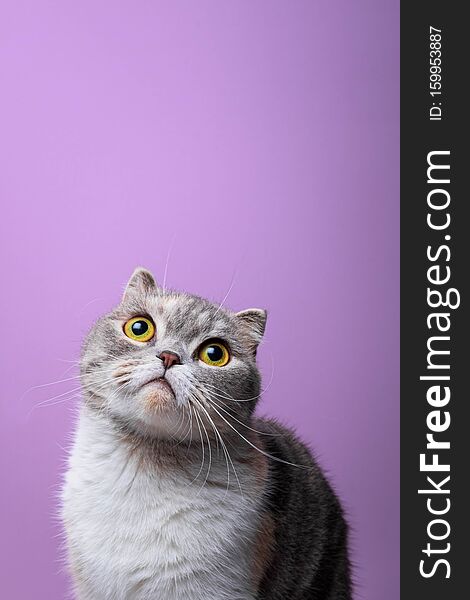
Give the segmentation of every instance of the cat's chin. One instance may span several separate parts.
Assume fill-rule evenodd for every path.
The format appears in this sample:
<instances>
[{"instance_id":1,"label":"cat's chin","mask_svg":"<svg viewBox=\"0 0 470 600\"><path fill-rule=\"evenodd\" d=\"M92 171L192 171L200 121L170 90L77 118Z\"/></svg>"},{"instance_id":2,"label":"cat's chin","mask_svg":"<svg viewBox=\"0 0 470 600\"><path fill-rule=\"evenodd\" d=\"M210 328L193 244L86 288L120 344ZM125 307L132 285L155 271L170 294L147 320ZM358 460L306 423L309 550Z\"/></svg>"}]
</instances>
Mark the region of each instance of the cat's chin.
<instances>
[{"instance_id":1,"label":"cat's chin","mask_svg":"<svg viewBox=\"0 0 470 600\"><path fill-rule=\"evenodd\" d=\"M181 415L174 392L169 383L161 378L157 378L149 382L142 387L136 398L139 405L137 423L137 429L141 429L145 434L154 436L161 439L175 439L175 433L181 426Z\"/></svg>"},{"instance_id":2,"label":"cat's chin","mask_svg":"<svg viewBox=\"0 0 470 600\"><path fill-rule=\"evenodd\" d=\"M144 385L141 392L142 400L145 406L145 409L151 413L156 412L158 413L176 409L176 400L175 395L169 383L165 379L157 378Z\"/></svg>"}]
</instances>

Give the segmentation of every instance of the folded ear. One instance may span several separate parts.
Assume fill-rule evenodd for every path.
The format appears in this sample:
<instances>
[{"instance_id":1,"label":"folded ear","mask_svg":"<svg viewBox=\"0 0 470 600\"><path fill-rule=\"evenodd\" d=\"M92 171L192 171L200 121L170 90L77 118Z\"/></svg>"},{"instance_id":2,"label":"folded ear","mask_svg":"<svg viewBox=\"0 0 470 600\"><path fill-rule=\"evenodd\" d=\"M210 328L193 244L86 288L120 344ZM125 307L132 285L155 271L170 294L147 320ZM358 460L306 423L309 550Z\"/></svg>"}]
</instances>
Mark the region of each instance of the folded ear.
<instances>
[{"instance_id":1,"label":"folded ear","mask_svg":"<svg viewBox=\"0 0 470 600\"><path fill-rule=\"evenodd\" d=\"M256 355L256 350L263 337L265 329L267 317L267 311L263 309L258 309L249 309L239 312L235 315L239 321L245 328L252 342L252 350Z\"/></svg>"},{"instance_id":2,"label":"folded ear","mask_svg":"<svg viewBox=\"0 0 470 600\"><path fill-rule=\"evenodd\" d=\"M128 282L124 292L124 298L136 295L145 295L157 292L158 288L157 284L151 272L146 269L138 266L134 271Z\"/></svg>"}]
</instances>

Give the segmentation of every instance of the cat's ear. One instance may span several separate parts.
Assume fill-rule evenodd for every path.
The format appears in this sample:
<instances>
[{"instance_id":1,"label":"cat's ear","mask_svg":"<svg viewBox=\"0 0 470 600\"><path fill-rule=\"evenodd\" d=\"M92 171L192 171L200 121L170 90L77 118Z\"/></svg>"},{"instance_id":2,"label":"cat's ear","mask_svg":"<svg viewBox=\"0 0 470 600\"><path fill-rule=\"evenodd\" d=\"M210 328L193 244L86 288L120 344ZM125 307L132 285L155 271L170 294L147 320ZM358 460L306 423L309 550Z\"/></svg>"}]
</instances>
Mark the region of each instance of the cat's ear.
<instances>
[{"instance_id":1,"label":"cat's ear","mask_svg":"<svg viewBox=\"0 0 470 600\"><path fill-rule=\"evenodd\" d=\"M256 350L263 337L265 329L267 317L267 311L263 309L258 309L249 309L236 313L235 315L247 332L251 342L252 350L256 355Z\"/></svg>"},{"instance_id":2,"label":"cat's ear","mask_svg":"<svg viewBox=\"0 0 470 600\"><path fill-rule=\"evenodd\" d=\"M151 272L146 269L138 266L134 271L127 284L124 292L123 299L131 296L140 295L146 295L158 292L158 286Z\"/></svg>"}]
</instances>

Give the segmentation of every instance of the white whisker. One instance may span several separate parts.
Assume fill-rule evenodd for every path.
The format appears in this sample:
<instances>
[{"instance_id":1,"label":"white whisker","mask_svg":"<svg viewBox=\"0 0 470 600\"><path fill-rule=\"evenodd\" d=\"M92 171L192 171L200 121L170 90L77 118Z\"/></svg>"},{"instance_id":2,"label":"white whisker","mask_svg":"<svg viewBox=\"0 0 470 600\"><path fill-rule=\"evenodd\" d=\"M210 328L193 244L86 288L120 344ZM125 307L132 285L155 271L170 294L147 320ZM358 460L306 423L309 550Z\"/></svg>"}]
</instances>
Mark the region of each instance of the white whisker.
<instances>
[{"instance_id":1,"label":"white whisker","mask_svg":"<svg viewBox=\"0 0 470 600\"><path fill-rule=\"evenodd\" d=\"M167 272L169 263L169 261L174 243L175 242L176 234L173 234L167 254L164 272L162 287L163 291L167 290L166 289Z\"/></svg>"},{"instance_id":2,"label":"white whisker","mask_svg":"<svg viewBox=\"0 0 470 600\"><path fill-rule=\"evenodd\" d=\"M205 435L207 439L209 455L209 463L206 475L203 484L202 484L200 489L197 494L198 495L206 484L209 476L212 465L212 449L209 436L201 416L201 425L204 431Z\"/></svg>"},{"instance_id":3,"label":"white whisker","mask_svg":"<svg viewBox=\"0 0 470 600\"><path fill-rule=\"evenodd\" d=\"M220 310L223 306L229 295L234 285L236 276L237 274L237 270L235 270L232 276L232 278L228 289L223 299L219 305L215 313L214 312L214 316L217 315Z\"/></svg>"},{"instance_id":4,"label":"white whisker","mask_svg":"<svg viewBox=\"0 0 470 600\"><path fill-rule=\"evenodd\" d=\"M196 422L199 432L201 442L202 452L202 456L201 465L199 470L196 476L190 483L191 486L198 478L202 471L205 459L205 453L203 440L202 431L200 427L200 417L195 407L194 414L196 418Z\"/></svg>"},{"instance_id":5,"label":"white whisker","mask_svg":"<svg viewBox=\"0 0 470 600\"><path fill-rule=\"evenodd\" d=\"M228 426L236 433L248 444L256 450L267 457L278 462L292 466L300 468L308 468L303 465L299 465L294 463L289 462L274 456L263 450L259 448L248 439L241 434L217 409L213 404L212 409L218 414L221 419L225 421Z\"/></svg>"},{"instance_id":6,"label":"white whisker","mask_svg":"<svg viewBox=\"0 0 470 600\"><path fill-rule=\"evenodd\" d=\"M263 432L255 429L249 426L238 419L228 411L225 409L217 402L211 396L210 402L214 404L221 410L231 418L244 427L260 435L264 435L274 437L281 437L284 435L281 433L275 433Z\"/></svg>"},{"instance_id":7,"label":"white whisker","mask_svg":"<svg viewBox=\"0 0 470 600\"><path fill-rule=\"evenodd\" d=\"M198 401L198 403L204 411L212 426L216 434L220 439L221 444L224 452L227 469L227 482L226 495L229 489L230 475L229 466L227 460L229 460L234 471L240 491L242 497L244 496L240 481L237 472L230 454L222 437L218 429L213 420L210 416L208 412L204 407L201 402Z\"/></svg>"}]
</instances>

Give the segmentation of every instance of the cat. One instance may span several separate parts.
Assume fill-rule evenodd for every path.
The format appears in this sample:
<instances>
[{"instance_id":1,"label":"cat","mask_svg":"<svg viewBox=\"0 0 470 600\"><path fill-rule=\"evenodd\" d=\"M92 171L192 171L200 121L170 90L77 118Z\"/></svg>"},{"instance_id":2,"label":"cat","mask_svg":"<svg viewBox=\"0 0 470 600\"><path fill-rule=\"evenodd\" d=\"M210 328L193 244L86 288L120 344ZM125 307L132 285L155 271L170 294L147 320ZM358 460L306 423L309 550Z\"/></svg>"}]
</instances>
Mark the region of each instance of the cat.
<instances>
[{"instance_id":1,"label":"cat","mask_svg":"<svg viewBox=\"0 0 470 600\"><path fill-rule=\"evenodd\" d=\"M347 527L339 501L307 448L291 432L273 420L256 418L254 411L260 395L260 378L255 356L266 325L266 310L251 309L235 313L194 295L161 289L150 272L139 267L130 278L120 304L109 314L98 320L84 342L80 364L83 401L64 484L62 513L69 563L78 600L347 600L352 598L347 544Z\"/></svg>"}]
</instances>

